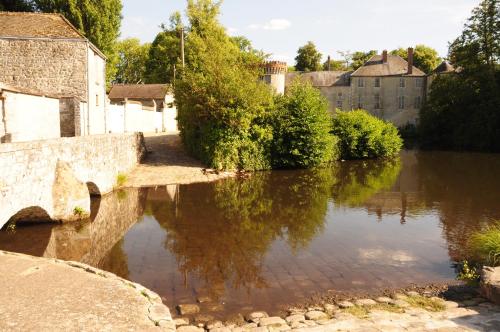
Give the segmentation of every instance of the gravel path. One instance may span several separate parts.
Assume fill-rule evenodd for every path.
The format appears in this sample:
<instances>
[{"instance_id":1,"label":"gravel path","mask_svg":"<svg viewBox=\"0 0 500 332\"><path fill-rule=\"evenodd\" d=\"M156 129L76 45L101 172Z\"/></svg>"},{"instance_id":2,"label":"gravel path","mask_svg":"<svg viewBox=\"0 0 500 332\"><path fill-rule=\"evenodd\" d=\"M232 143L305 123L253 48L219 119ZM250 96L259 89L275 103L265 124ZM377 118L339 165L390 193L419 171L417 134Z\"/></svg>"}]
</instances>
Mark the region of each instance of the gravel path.
<instances>
[{"instance_id":1,"label":"gravel path","mask_svg":"<svg viewBox=\"0 0 500 332\"><path fill-rule=\"evenodd\" d=\"M149 153L142 164L129 174L126 186L131 187L147 187L172 184L184 184L214 181L220 179L234 176L233 172L223 172L219 173L208 169L199 161L189 156L184 149L180 138L178 134L166 134L145 134L145 140L146 146Z\"/></svg>"}]
</instances>

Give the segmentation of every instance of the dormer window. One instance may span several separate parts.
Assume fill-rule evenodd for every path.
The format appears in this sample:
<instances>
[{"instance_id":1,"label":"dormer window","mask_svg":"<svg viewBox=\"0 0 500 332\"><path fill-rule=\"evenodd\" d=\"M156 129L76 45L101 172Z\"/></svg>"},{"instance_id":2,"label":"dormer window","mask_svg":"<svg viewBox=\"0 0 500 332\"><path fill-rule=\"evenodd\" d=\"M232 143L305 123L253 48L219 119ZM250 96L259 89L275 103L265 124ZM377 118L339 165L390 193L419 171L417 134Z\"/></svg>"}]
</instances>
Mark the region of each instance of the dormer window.
<instances>
[{"instance_id":1,"label":"dormer window","mask_svg":"<svg viewBox=\"0 0 500 332\"><path fill-rule=\"evenodd\" d=\"M379 77L376 77L374 83L374 87L380 87L380 83L381 81Z\"/></svg>"}]
</instances>

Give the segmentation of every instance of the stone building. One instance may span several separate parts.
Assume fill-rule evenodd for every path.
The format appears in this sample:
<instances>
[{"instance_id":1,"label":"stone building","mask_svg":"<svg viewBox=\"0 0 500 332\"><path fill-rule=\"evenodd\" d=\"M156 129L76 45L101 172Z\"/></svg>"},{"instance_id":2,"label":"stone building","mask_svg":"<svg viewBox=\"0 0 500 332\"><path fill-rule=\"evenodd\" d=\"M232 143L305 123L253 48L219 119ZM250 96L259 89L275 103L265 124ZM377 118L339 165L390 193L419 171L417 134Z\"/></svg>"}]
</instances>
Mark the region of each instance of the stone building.
<instances>
[{"instance_id":1,"label":"stone building","mask_svg":"<svg viewBox=\"0 0 500 332\"><path fill-rule=\"evenodd\" d=\"M78 117L82 122L76 125L81 135L106 133L105 112L105 67L106 59L102 52L87 39L68 21L61 14L0 12L0 83L19 89L30 89L44 95L49 95L56 98L72 98L77 100L72 103L81 106ZM40 126L46 125L40 122Z\"/></svg>"},{"instance_id":2,"label":"stone building","mask_svg":"<svg viewBox=\"0 0 500 332\"><path fill-rule=\"evenodd\" d=\"M344 71L333 71L311 72L306 73L294 72L285 75L285 87L298 77L309 82L315 87L328 99L331 112L337 109L345 110L364 109L378 117L392 122L397 126L403 126L409 123L414 124L418 121L419 111L426 97L428 78L426 74L413 65L413 48L408 48L409 60L407 61L396 55L388 54L386 50L380 55L375 55L354 72Z\"/></svg>"},{"instance_id":3,"label":"stone building","mask_svg":"<svg viewBox=\"0 0 500 332\"><path fill-rule=\"evenodd\" d=\"M264 64L264 70L263 81L270 85L278 94L284 94L285 90L285 76L287 72L287 63L285 62L273 61L269 61Z\"/></svg>"}]
</instances>

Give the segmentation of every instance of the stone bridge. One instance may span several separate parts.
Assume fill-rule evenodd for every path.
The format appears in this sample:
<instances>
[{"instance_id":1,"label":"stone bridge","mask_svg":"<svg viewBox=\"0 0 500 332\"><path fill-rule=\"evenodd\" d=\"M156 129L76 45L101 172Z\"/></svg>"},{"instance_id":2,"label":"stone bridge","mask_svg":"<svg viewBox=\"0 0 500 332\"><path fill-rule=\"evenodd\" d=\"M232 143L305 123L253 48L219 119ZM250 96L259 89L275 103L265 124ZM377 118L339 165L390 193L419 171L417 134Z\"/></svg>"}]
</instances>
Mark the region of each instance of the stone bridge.
<instances>
[{"instance_id":1,"label":"stone bridge","mask_svg":"<svg viewBox=\"0 0 500 332\"><path fill-rule=\"evenodd\" d=\"M139 162L146 151L142 134L133 134L99 135L17 143L0 144L0 229L11 220L34 221L68 221L81 218L82 214L90 214L90 195L99 195L112 191L117 181L118 174L130 172Z\"/></svg>"}]
</instances>

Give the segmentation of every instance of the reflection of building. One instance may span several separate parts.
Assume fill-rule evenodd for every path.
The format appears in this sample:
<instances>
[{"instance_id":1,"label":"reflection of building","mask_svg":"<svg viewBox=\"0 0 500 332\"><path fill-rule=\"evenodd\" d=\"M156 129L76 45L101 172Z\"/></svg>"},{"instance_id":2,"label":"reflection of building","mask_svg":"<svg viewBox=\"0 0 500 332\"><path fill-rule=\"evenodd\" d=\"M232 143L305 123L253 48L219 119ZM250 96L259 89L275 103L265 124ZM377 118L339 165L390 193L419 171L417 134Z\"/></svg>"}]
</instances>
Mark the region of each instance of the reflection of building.
<instances>
[{"instance_id":1,"label":"reflection of building","mask_svg":"<svg viewBox=\"0 0 500 332\"><path fill-rule=\"evenodd\" d=\"M355 109L364 109L376 116L392 122L398 126L403 126L409 123L415 124L418 119L418 114L426 95L426 88L430 80L426 74L413 65L413 48L408 48L408 61L396 55L392 55L385 51L380 55L374 55L362 66L353 72L341 71L299 72L273 71L269 74L269 64L266 68L267 81L278 91L284 91L286 86L290 85L293 80L298 77L310 82L315 87L319 89L329 102L330 110L340 109L345 111ZM286 79L283 87L282 83L282 78ZM286 68L286 64L280 63L282 67Z\"/></svg>"}]
</instances>

